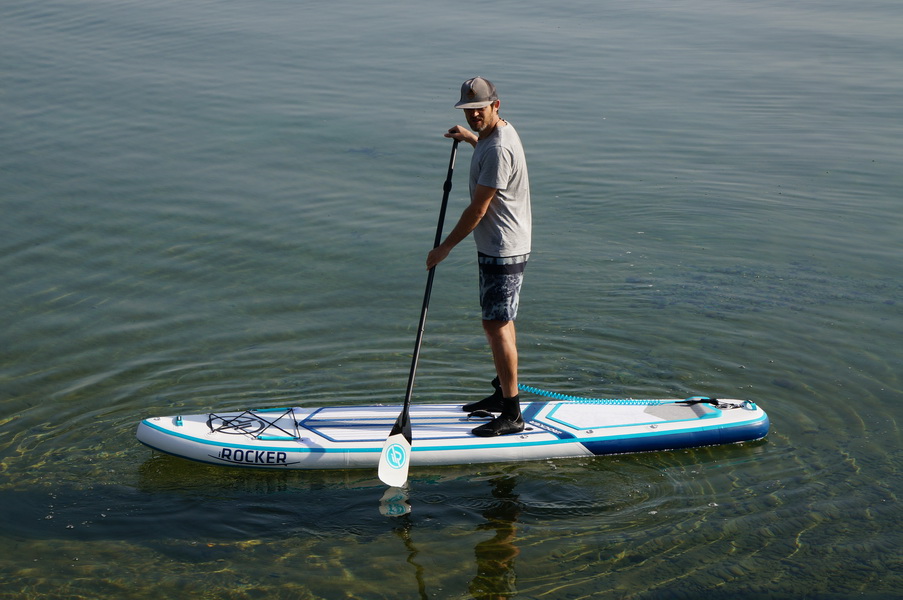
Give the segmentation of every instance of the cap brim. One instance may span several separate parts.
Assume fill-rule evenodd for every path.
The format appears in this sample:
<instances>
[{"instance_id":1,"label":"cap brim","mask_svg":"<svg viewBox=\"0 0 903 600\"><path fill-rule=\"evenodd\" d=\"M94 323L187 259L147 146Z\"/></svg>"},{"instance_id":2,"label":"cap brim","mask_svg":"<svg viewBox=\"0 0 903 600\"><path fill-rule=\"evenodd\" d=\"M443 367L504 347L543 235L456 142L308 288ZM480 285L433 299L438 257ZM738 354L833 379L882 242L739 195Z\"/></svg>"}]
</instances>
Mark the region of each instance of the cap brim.
<instances>
[{"instance_id":1,"label":"cap brim","mask_svg":"<svg viewBox=\"0 0 903 600\"><path fill-rule=\"evenodd\" d=\"M455 109L476 109L485 107L490 105L494 103L494 99L489 101L477 102L460 102L455 104Z\"/></svg>"}]
</instances>

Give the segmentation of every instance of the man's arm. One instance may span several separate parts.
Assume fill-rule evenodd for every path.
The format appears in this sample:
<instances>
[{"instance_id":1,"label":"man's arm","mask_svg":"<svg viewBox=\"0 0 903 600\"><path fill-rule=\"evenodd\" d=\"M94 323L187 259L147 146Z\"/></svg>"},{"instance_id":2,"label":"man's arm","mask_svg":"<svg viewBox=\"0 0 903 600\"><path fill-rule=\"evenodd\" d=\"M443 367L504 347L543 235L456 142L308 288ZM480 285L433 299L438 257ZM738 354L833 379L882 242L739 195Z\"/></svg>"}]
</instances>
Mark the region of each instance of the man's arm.
<instances>
[{"instance_id":1,"label":"man's arm","mask_svg":"<svg viewBox=\"0 0 903 600\"><path fill-rule=\"evenodd\" d=\"M475 188L472 201L462 213L456 225L443 242L429 253L426 262L427 269L434 267L448 256L451 250L474 230L486 213L490 204L496 193L497 189L477 184Z\"/></svg>"}]
</instances>

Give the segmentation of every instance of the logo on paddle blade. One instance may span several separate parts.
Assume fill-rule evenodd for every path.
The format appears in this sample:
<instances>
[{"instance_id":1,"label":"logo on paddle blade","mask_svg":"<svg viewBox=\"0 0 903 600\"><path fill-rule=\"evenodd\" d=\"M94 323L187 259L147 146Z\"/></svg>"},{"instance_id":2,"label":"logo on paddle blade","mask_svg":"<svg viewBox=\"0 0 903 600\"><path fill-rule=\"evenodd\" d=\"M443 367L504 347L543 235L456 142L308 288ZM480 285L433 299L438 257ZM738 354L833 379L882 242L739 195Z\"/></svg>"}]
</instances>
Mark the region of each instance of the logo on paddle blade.
<instances>
[{"instance_id":1,"label":"logo on paddle blade","mask_svg":"<svg viewBox=\"0 0 903 600\"><path fill-rule=\"evenodd\" d=\"M386 451L386 461L389 466L395 469L400 469L406 464L407 458L407 454L405 448L399 444L392 444Z\"/></svg>"}]
</instances>

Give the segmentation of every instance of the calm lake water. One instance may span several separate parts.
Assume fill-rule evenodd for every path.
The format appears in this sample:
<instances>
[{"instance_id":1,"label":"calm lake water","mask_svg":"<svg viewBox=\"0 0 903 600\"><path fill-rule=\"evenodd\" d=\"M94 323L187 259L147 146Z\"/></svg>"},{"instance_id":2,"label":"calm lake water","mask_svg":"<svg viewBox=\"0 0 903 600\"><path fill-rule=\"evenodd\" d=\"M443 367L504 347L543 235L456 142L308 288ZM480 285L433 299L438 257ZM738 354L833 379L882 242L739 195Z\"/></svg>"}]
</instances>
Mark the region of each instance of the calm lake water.
<instances>
[{"instance_id":1,"label":"calm lake water","mask_svg":"<svg viewBox=\"0 0 903 600\"><path fill-rule=\"evenodd\" d=\"M903 598L901 543L903 263L903 4L889 0L470 2L248 0L11 0L0 5L0 203L0 307L4 322L0 358L0 598L450 598ZM700 394L753 399L769 412L773 429L764 441L725 447L581 460L412 470L407 517L389 518L379 512L384 489L374 472L257 472L210 467L152 453L133 437L138 421L147 416L254 406L397 403L403 398L450 144L441 133L462 118L452 107L462 81L479 73L498 84L504 115L524 139L533 183L535 244L518 323L523 383L582 396L678 397ZM467 241L437 270L414 402L464 402L483 396L492 373L476 310L475 251ZM462 147L449 214L454 219L466 203L468 149Z\"/></svg>"}]
</instances>

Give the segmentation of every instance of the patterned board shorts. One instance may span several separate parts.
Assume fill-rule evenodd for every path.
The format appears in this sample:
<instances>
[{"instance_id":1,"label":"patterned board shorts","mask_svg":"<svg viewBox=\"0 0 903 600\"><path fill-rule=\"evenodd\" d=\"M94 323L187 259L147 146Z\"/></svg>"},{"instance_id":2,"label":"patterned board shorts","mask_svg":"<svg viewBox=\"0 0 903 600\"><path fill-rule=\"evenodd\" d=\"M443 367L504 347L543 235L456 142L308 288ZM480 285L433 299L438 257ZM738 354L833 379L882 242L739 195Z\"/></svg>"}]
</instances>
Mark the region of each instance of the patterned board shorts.
<instances>
[{"instance_id":1,"label":"patterned board shorts","mask_svg":"<svg viewBox=\"0 0 903 600\"><path fill-rule=\"evenodd\" d=\"M530 254L508 257L493 257L478 252L480 295L480 302L483 320L491 320L512 321L516 319L524 271Z\"/></svg>"}]
</instances>

